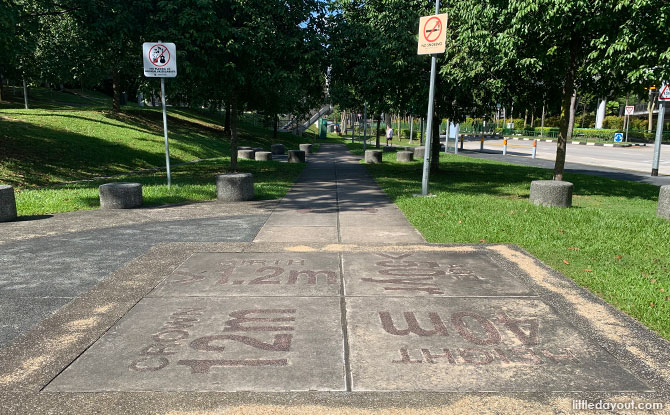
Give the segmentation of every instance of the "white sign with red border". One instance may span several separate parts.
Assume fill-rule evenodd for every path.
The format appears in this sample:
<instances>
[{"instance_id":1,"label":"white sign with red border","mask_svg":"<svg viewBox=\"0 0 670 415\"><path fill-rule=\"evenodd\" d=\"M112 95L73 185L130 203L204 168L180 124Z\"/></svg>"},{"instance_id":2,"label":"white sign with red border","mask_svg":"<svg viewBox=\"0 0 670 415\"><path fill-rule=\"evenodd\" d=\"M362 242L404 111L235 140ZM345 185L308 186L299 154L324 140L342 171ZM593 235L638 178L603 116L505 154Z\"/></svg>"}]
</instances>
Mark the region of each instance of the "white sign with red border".
<instances>
[{"instance_id":1,"label":"white sign with red border","mask_svg":"<svg viewBox=\"0 0 670 415\"><path fill-rule=\"evenodd\" d=\"M665 84L663 88L661 90L659 96L659 101L670 101L670 84Z\"/></svg>"},{"instance_id":2,"label":"white sign with red border","mask_svg":"<svg viewBox=\"0 0 670 415\"><path fill-rule=\"evenodd\" d=\"M448 20L448 14L437 14L439 15L424 16L420 18L418 41L418 55L444 53L446 49L446 32Z\"/></svg>"},{"instance_id":3,"label":"white sign with red border","mask_svg":"<svg viewBox=\"0 0 670 415\"><path fill-rule=\"evenodd\" d=\"M633 106L625 106L625 115L632 115L634 111L635 107Z\"/></svg>"},{"instance_id":4,"label":"white sign with red border","mask_svg":"<svg viewBox=\"0 0 670 415\"><path fill-rule=\"evenodd\" d=\"M143 43L143 52L144 74L147 77L156 77L171 78L177 76L176 53L176 47L174 43L145 42L147 43Z\"/></svg>"}]
</instances>

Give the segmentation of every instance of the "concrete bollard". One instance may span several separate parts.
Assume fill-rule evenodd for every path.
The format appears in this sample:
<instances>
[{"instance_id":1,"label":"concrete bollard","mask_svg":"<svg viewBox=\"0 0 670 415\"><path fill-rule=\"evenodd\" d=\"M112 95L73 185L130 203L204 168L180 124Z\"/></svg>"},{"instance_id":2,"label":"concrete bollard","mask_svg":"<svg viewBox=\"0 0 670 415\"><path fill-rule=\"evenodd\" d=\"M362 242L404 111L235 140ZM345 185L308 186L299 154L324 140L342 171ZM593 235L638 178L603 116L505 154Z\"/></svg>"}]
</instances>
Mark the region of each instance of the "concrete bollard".
<instances>
[{"instance_id":1,"label":"concrete bollard","mask_svg":"<svg viewBox=\"0 0 670 415\"><path fill-rule=\"evenodd\" d=\"M480 151L481 153L484 149L484 136L481 136L480 139Z\"/></svg>"},{"instance_id":2,"label":"concrete bollard","mask_svg":"<svg viewBox=\"0 0 670 415\"><path fill-rule=\"evenodd\" d=\"M537 140L533 140L532 147L532 159L534 159L536 158L537 146Z\"/></svg>"},{"instance_id":3,"label":"concrete bollard","mask_svg":"<svg viewBox=\"0 0 670 415\"><path fill-rule=\"evenodd\" d=\"M256 148L252 148L252 149L255 153L258 152L262 152L265 150L262 148L258 147Z\"/></svg>"},{"instance_id":4,"label":"concrete bollard","mask_svg":"<svg viewBox=\"0 0 670 415\"><path fill-rule=\"evenodd\" d=\"M99 186L99 193L100 205L102 209L126 209L141 207L143 202L142 189L142 185L139 183L128 183L121 182L117 183L109 183Z\"/></svg>"},{"instance_id":5,"label":"concrete bollard","mask_svg":"<svg viewBox=\"0 0 670 415\"><path fill-rule=\"evenodd\" d=\"M305 152L305 154L312 154L312 144L299 144L299 148L300 150Z\"/></svg>"},{"instance_id":6,"label":"concrete bollard","mask_svg":"<svg viewBox=\"0 0 670 415\"><path fill-rule=\"evenodd\" d=\"M243 150L238 150L237 155L238 155L238 159L249 159L253 160L255 152L251 149L241 149Z\"/></svg>"},{"instance_id":7,"label":"concrete bollard","mask_svg":"<svg viewBox=\"0 0 670 415\"><path fill-rule=\"evenodd\" d=\"M660 188L658 201L657 214L660 218L670 219L670 185L665 185Z\"/></svg>"},{"instance_id":8,"label":"concrete bollard","mask_svg":"<svg viewBox=\"0 0 670 415\"><path fill-rule=\"evenodd\" d=\"M505 138L503 141L503 155L506 155L507 154L507 150L508 140Z\"/></svg>"},{"instance_id":9,"label":"concrete bollard","mask_svg":"<svg viewBox=\"0 0 670 415\"><path fill-rule=\"evenodd\" d=\"M217 200L219 201L228 202L245 201L252 200L254 196L253 177L251 173L236 173L234 174L222 174L216 176Z\"/></svg>"},{"instance_id":10,"label":"concrete bollard","mask_svg":"<svg viewBox=\"0 0 670 415\"><path fill-rule=\"evenodd\" d=\"M8 185L0 185L0 222L6 222L15 220L17 217L17 212L14 191L13 187Z\"/></svg>"},{"instance_id":11,"label":"concrete bollard","mask_svg":"<svg viewBox=\"0 0 670 415\"><path fill-rule=\"evenodd\" d=\"M530 200L533 204L542 206L567 208L572 206L572 202L573 184L569 182L549 180L538 180L531 182L530 191Z\"/></svg>"},{"instance_id":12,"label":"concrete bollard","mask_svg":"<svg viewBox=\"0 0 670 415\"><path fill-rule=\"evenodd\" d=\"M381 164L382 162L382 151L378 150L366 150L365 153L365 161L366 163L375 164Z\"/></svg>"},{"instance_id":13,"label":"concrete bollard","mask_svg":"<svg viewBox=\"0 0 670 415\"><path fill-rule=\"evenodd\" d=\"M284 155L286 151L285 148L286 147L282 144L272 144L271 147L271 151L273 155Z\"/></svg>"},{"instance_id":14,"label":"concrete bollard","mask_svg":"<svg viewBox=\"0 0 670 415\"><path fill-rule=\"evenodd\" d=\"M258 161L272 161L272 153L270 152L263 151L259 151L255 153L255 160Z\"/></svg>"},{"instance_id":15,"label":"concrete bollard","mask_svg":"<svg viewBox=\"0 0 670 415\"><path fill-rule=\"evenodd\" d=\"M396 160L399 162L409 162L413 161L414 153L415 152L409 151L399 151L396 156Z\"/></svg>"},{"instance_id":16,"label":"concrete bollard","mask_svg":"<svg viewBox=\"0 0 670 415\"><path fill-rule=\"evenodd\" d=\"M305 152L300 150L289 150L288 153L288 162L291 163L304 163L305 161Z\"/></svg>"},{"instance_id":17,"label":"concrete bollard","mask_svg":"<svg viewBox=\"0 0 670 415\"><path fill-rule=\"evenodd\" d=\"M414 148L414 158L418 160L420 160L424 159L425 155L425 146L419 146Z\"/></svg>"},{"instance_id":18,"label":"concrete bollard","mask_svg":"<svg viewBox=\"0 0 670 415\"><path fill-rule=\"evenodd\" d=\"M240 150L252 150L252 147L246 146L238 146L237 149Z\"/></svg>"}]
</instances>

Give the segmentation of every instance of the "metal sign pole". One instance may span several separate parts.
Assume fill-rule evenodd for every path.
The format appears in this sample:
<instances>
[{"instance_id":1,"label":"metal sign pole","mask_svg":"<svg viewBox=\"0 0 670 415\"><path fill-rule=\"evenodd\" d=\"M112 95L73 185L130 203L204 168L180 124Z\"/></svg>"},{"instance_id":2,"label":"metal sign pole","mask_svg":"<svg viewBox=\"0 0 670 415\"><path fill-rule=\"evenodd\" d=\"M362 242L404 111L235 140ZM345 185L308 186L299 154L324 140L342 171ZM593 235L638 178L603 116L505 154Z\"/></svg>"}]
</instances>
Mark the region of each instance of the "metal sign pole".
<instances>
[{"instance_id":1,"label":"metal sign pole","mask_svg":"<svg viewBox=\"0 0 670 415\"><path fill-rule=\"evenodd\" d=\"M165 144L166 166L167 172L168 188L172 187L171 186L171 180L170 159L167 124L166 108L165 91L165 83L164 78L161 78L161 94L163 117L164 134Z\"/></svg>"},{"instance_id":2,"label":"metal sign pole","mask_svg":"<svg viewBox=\"0 0 670 415\"><path fill-rule=\"evenodd\" d=\"M662 101L659 100L659 108L655 141L653 161L651 176L658 176L659 165L660 161L660 153L662 141L663 132L663 128L665 108L666 104Z\"/></svg>"},{"instance_id":3,"label":"metal sign pole","mask_svg":"<svg viewBox=\"0 0 670 415\"><path fill-rule=\"evenodd\" d=\"M436 62L436 54L431 54L431 69L430 82L429 97L427 117L426 134L424 154L424 159L422 183L422 195L427 197L428 191L430 168L430 160L432 140L434 102ZM435 15L439 14L439 0L435 0Z\"/></svg>"},{"instance_id":4,"label":"metal sign pole","mask_svg":"<svg viewBox=\"0 0 670 415\"><path fill-rule=\"evenodd\" d=\"M627 113L625 118L626 126L626 131L625 138L625 142L628 142L628 134L629 120L629 116Z\"/></svg>"},{"instance_id":5,"label":"metal sign pole","mask_svg":"<svg viewBox=\"0 0 670 415\"><path fill-rule=\"evenodd\" d=\"M363 119L364 125L363 142L364 152L366 151L367 139L367 103L365 103L364 106L364 110Z\"/></svg>"}]
</instances>

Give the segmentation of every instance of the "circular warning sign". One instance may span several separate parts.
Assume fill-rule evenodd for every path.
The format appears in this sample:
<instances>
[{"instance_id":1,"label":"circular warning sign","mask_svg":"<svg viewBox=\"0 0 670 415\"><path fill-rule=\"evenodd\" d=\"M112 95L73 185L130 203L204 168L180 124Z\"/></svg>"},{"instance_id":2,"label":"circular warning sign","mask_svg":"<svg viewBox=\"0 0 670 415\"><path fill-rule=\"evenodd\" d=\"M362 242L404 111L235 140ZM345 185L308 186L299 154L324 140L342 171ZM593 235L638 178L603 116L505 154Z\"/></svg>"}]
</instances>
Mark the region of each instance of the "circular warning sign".
<instances>
[{"instance_id":1,"label":"circular warning sign","mask_svg":"<svg viewBox=\"0 0 670 415\"><path fill-rule=\"evenodd\" d=\"M171 57L169 51L167 47L161 44L156 44L150 48L148 54L149 60L151 64L157 67L162 67L166 66L169 62Z\"/></svg>"},{"instance_id":2,"label":"circular warning sign","mask_svg":"<svg viewBox=\"0 0 670 415\"><path fill-rule=\"evenodd\" d=\"M423 35L426 41L433 42L437 40L440 36L442 32L442 24L440 18L436 16L433 16L425 22L423 29Z\"/></svg>"}]
</instances>

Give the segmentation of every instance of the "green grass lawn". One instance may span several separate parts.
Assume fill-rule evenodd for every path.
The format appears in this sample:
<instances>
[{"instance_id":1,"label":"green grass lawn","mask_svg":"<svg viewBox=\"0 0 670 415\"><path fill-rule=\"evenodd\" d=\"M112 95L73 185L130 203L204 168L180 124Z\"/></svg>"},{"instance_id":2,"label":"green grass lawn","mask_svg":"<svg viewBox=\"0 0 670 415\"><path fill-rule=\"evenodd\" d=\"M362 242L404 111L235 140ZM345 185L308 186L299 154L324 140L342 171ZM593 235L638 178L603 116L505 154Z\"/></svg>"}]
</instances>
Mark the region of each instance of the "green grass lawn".
<instances>
[{"instance_id":1,"label":"green grass lawn","mask_svg":"<svg viewBox=\"0 0 670 415\"><path fill-rule=\"evenodd\" d=\"M449 154L440 156L441 171L431 176L430 191L437 196L433 198L417 198L412 195L420 193L421 163L395 164L395 153L384 153L384 164L366 166L379 184L430 243L493 243L516 244L662 335L670 340L670 221L656 218L658 187L649 185L578 174L566 174L565 179L576 185L572 210L534 206L528 202L530 182L537 179L551 179L551 172L543 169L496 162ZM361 144L347 145L360 154Z\"/></svg>"},{"instance_id":2,"label":"green grass lawn","mask_svg":"<svg viewBox=\"0 0 670 415\"><path fill-rule=\"evenodd\" d=\"M127 105L119 115L108 111L112 100L100 94L80 95L36 88L31 93L31 102L38 108L25 110L13 100L0 105L0 183L12 185L17 191L17 207L20 215L31 215L98 208L97 188L101 183L113 181L136 181L144 184L145 203L149 205L213 199L215 195L214 175L226 172L229 164L230 143L223 130L223 115L215 112L168 107L168 124L172 165L206 159L205 162L173 167L173 187L167 190L165 171L126 175L137 170L165 167L165 159L161 108L143 108ZM256 198L267 199L282 197L305 166L276 162L258 163L241 161L237 170L254 173ZM268 149L272 143L283 143L290 149L297 149L300 143L311 142L312 138L280 133L275 140L270 130L241 123L239 129L240 144ZM72 184L63 183L123 174L127 176Z\"/></svg>"}]
</instances>

